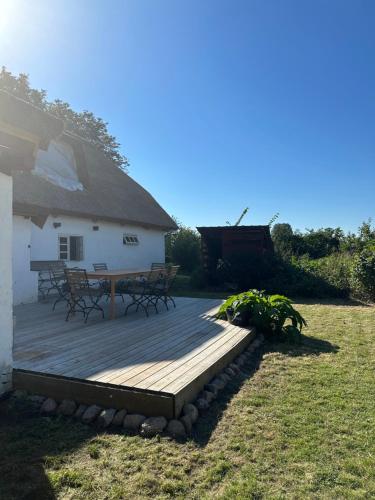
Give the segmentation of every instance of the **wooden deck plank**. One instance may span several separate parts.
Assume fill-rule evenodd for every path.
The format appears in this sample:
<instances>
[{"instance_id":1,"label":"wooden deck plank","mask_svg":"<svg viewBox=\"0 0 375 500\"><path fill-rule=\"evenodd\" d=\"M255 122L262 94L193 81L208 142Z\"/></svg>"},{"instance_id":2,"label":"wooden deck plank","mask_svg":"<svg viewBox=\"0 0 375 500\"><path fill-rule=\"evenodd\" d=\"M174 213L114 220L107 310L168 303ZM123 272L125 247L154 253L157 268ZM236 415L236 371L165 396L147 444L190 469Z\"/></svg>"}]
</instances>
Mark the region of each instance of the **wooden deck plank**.
<instances>
[{"instance_id":1,"label":"wooden deck plank","mask_svg":"<svg viewBox=\"0 0 375 500\"><path fill-rule=\"evenodd\" d=\"M213 320L209 318L205 319L204 326L197 327L196 319L191 318L185 322L184 321L179 335L170 335L166 331L167 335L163 337L162 341L159 341L146 344L141 351L141 356L136 358L134 361L137 365L137 371L141 370L143 366L147 365L147 359L151 363L166 359L166 356L173 356L175 352L181 348L181 343L184 346L189 346L200 337L201 332L205 333L207 329L210 330L214 328ZM110 370L109 374L100 378L100 380L107 381L112 381L114 372L116 374L123 374L129 371L129 367L125 367L122 369L115 369ZM138 363L142 363L142 366L138 366ZM175 333L172 329L170 333Z\"/></svg>"},{"instance_id":2,"label":"wooden deck plank","mask_svg":"<svg viewBox=\"0 0 375 500\"><path fill-rule=\"evenodd\" d=\"M177 337L173 343L164 344L156 357L155 362L145 363L136 367L136 370L123 370L114 377L109 380L111 383L130 384L135 386L141 381L146 378L151 374L157 372L167 364L172 363L188 354L194 349L201 349L206 342L213 338L217 338L217 328L215 324L211 323L207 323L205 327L201 327L199 331L191 331L187 337ZM150 353L151 360L156 356L151 353Z\"/></svg>"},{"instance_id":3,"label":"wooden deck plank","mask_svg":"<svg viewBox=\"0 0 375 500\"><path fill-rule=\"evenodd\" d=\"M36 341L47 341L51 345L58 345L67 338L59 334L63 333L75 339L77 330L84 334L94 332L115 331L119 324L124 324L127 326L139 320L139 315L130 315L125 318L118 318L113 326L106 321L101 320L90 323L84 324L83 321L77 318L66 323L64 315L60 312L53 316L46 311L46 305L42 305L45 307L35 309L34 314L38 315L43 314L44 319L42 325L30 318L28 326L24 327L19 325L19 319L17 322L17 337L15 340L15 347L21 347L32 339ZM184 308L191 306L192 302L183 302ZM58 334L56 336L50 333ZM164 311L160 314L163 316Z\"/></svg>"},{"instance_id":4,"label":"wooden deck plank","mask_svg":"<svg viewBox=\"0 0 375 500\"><path fill-rule=\"evenodd\" d=\"M189 367L194 368L197 364L199 370L203 360L210 359L213 353L223 345L225 350L230 345L237 342L236 327L222 331L222 334L217 336L210 342L200 348L194 349L186 356L182 359L167 366L140 384L137 387L149 388L153 390L161 390L161 388L177 378L178 379L188 371L189 376Z\"/></svg>"},{"instance_id":5,"label":"wooden deck plank","mask_svg":"<svg viewBox=\"0 0 375 500\"><path fill-rule=\"evenodd\" d=\"M186 332L195 331L197 319L194 313L198 312L187 308L184 314L175 315L162 324L158 323L153 329L147 328L142 333L142 337L135 347L140 350L145 355L149 349L154 349L155 346L162 349L164 344L172 344L175 338L179 339L180 335L176 335L176 321L184 325ZM111 351L111 356L101 364L105 366L110 366L110 363L116 363L119 358L120 360L123 356L123 352L115 353ZM206 316L202 314L202 310L200 310L200 317L205 318ZM216 306L211 310L215 313ZM97 368L101 368L101 365L96 365ZM207 321L209 320L207 315Z\"/></svg>"},{"instance_id":6,"label":"wooden deck plank","mask_svg":"<svg viewBox=\"0 0 375 500\"><path fill-rule=\"evenodd\" d=\"M173 331L176 327L174 321L181 319L188 324L193 323L197 320L193 317L192 318L190 309L186 309L186 317L180 315L166 318L165 322L155 324L155 329L151 329L141 321L136 330L124 330L121 326L120 331L111 333L111 338L99 339L95 341L95 350L92 345L92 339L90 338L90 342L84 342L77 347L77 344L71 345L66 354L62 353L49 363L41 362L44 369L57 374L64 372L70 368L72 371L71 376L83 376L81 367L77 368L78 372L74 372L74 365L81 362L82 357L85 359L85 366L90 371L94 373L98 366L108 366L107 354L111 358L128 360L127 355L137 349L143 349L147 343L157 344L161 345L165 342L169 341L169 333ZM73 362L73 366L69 365L69 361Z\"/></svg>"},{"instance_id":7,"label":"wooden deck plank","mask_svg":"<svg viewBox=\"0 0 375 500\"><path fill-rule=\"evenodd\" d=\"M66 345L70 339L66 339L61 345L56 346L52 343L53 349L57 348L56 355L56 363L61 363L74 358L77 351L82 357L91 351L97 359L96 351L105 352L104 345L110 353L116 352L116 348L122 340L128 341L140 334L146 329L150 337L154 331L161 333L166 328L166 324L169 320L170 327L174 327L170 319L166 314L160 322L158 318L152 318L154 321L154 330L150 329L149 325L139 320L136 325L131 328L125 323L116 320L111 323L109 328L107 324L93 326L88 330L82 330L82 336L69 342L69 348L66 350ZM44 369L51 369L56 366L53 363L54 358L52 355L52 364L41 363ZM189 314L190 305L185 308L186 314ZM48 342L46 346L51 349L51 342ZM65 332L62 338L65 339ZM93 349L92 344L97 348ZM52 332L53 336L57 332ZM16 347L16 353L19 351ZM146 317L145 321L149 321Z\"/></svg>"},{"instance_id":8,"label":"wooden deck plank","mask_svg":"<svg viewBox=\"0 0 375 500\"><path fill-rule=\"evenodd\" d=\"M65 345L67 337L77 339L77 331L84 335L96 332L102 333L115 331L119 324L124 324L125 327L139 320L139 314L130 314L126 317L118 318L113 326L106 321L101 320L85 323L78 317L65 323L65 315L63 311L51 313L50 309L50 305L42 304L37 304L38 307L34 308L33 314L36 316L33 321L32 315L28 320L26 326L22 326L23 313L18 315L16 311L20 311L19 307L15 308L17 316L17 336L15 339L15 346L17 349L27 346L31 340L36 341L47 341L49 345L59 347ZM184 309L194 304L193 299L189 299L183 302ZM42 324L38 321L40 315L43 319ZM164 310L161 314L163 317Z\"/></svg>"},{"instance_id":9,"label":"wooden deck plank","mask_svg":"<svg viewBox=\"0 0 375 500\"><path fill-rule=\"evenodd\" d=\"M50 303L15 307L17 318L14 340L15 385L58 398L71 397L87 404L92 401L115 407L127 407L129 411L141 411L147 415L164 414L170 418L179 414L184 402L190 401L210 378L236 356L251 340L253 333L213 317L222 301L213 299L176 298L177 308L167 311L160 308L160 314L152 314L147 318L140 312L111 321L104 321L96 318L85 325L80 317L66 323L64 306L53 313Z\"/></svg>"},{"instance_id":10,"label":"wooden deck plank","mask_svg":"<svg viewBox=\"0 0 375 500\"><path fill-rule=\"evenodd\" d=\"M247 347L254 337L255 332L249 331L247 336L246 336L230 350L227 350L222 356L215 360L211 358L209 363L203 368L193 377L191 379L174 397L174 407L175 415L179 415L185 403L192 402L205 385L219 372L229 364L238 355Z\"/></svg>"},{"instance_id":11,"label":"wooden deck plank","mask_svg":"<svg viewBox=\"0 0 375 500\"><path fill-rule=\"evenodd\" d=\"M221 358L223 354L229 351L244 339L249 336L249 329L242 329L242 331L237 332L236 335L227 335L225 339L214 344L211 352L204 357L204 352L199 353L193 358L189 360L173 373L159 379L159 383L156 383L146 387L156 391L164 391L176 394L193 379L195 378L195 375L203 371L215 361Z\"/></svg>"},{"instance_id":12,"label":"wooden deck plank","mask_svg":"<svg viewBox=\"0 0 375 500\"><path fill-rule=\"evenodd\" d=\"M217 324L211 323L206 326L206 328L201 330L195 334L194 338L185 345L178 345L177 350L173 350L171 353L167 352L163 362L159 363L155 370L147 370L147 374L142 372L141 377L131 377L131 383L135 385L151 377L158 377L160 372L167 369L172 369L182 363L196 352L199 352L206 349L210 344L218 340L225 332L220 330ZM124 382L129 383L127 378Z\"/></svg>"}]
</instances>

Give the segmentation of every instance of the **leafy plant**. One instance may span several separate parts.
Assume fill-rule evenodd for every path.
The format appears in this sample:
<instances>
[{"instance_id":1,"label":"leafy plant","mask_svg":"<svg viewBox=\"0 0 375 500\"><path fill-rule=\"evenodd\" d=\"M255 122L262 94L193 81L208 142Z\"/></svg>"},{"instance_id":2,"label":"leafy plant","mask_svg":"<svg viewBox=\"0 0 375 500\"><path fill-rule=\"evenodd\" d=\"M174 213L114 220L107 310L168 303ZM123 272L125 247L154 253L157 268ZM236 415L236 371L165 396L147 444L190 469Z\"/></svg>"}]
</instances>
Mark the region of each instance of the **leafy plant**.
<instances>
[{"instance_id":1,"label":"leafy plant","mask_svg":"<svg viewBox=\"0 0 375 500\"><path fill-rule=\"evenodd\" d=\"M234 323L243 326L249 325L254 326L266 335L272 336L277 335L277 336L284 335L290 338L295 338L300 335L302 328L306 325L306 321L298 311L294 308L290 299L282 295L268 295L262 291L256 289L230 296L222 306L217 314L218 319L227 319Z\"/></svg>"},{"instance_id":2,"label":"leafy plant","mask_svg":"<svg viewBox=\"0 0 375 500\"><path fill-rule=\"evenodd\" d=\"M249 209L247 206L242 212L240 216L233 226L239 226L242 220L245 216L249 210ZM226 223L228 226L232 226L233 225L229 222L231 221L226 221Z\"/></svg>"},{"instance_id":3,"label":"leafy plant","mask_svg":"<svg viewBox=\"0 0 375 500\"><path fill-rule=\"evenodd\" d=\"M181 266L181 271L191 273L199 267L200 263L200 236L198 232L191 228L182 225L174 218L178 226L177 230L166 235L165 245L166 253L166 261L176 264Z\"/></svg>"},{"instance_id":4,"label":"leafy plant","mask_svg":"<svg viewBox=\"0 0 375 500\"><path fill-rule=\"evenodd\" d=\"M352 286L358 296L366 300L375 301L375 250L369 248L364 250L359 255L355 256L352 271Z\"/></svg>"}]
</instances>

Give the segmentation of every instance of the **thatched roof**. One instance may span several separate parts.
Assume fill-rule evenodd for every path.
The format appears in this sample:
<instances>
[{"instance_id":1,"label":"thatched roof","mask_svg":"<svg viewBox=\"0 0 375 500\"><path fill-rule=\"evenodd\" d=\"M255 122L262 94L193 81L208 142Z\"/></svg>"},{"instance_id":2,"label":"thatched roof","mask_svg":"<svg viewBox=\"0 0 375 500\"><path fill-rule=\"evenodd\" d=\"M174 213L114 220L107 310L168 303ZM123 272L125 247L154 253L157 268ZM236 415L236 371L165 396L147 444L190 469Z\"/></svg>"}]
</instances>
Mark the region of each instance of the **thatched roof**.
<instances>
[{"instance_id":1,"label":"thatched roof","mask_svg":"<svg viewBox=\"0 0 375 500\"><path fill-rule=\"evenodd\" d=\"M100 151L86 141L64 131L60 136L61 140L69 143L73 148L76 160L78 177L84 187L84 191L69 191L51 183L29 171L14 172L13 177L14 192L13 201L14 213L33 216L62 215L78 216L98 220L106 220L124 224L141 225L147 227L165 230L176 229L176 224L151 195L129 176L119 169ZM13 98L17 124L24 123L28 128L32 127L32 119L29 112L36 120L33 132L37 126L40 136L51 125L50 116L28 104L18 99ZM7 113L2 116L3 120L12 115L11 99L6 95ZM46 120L46 125L43 121L44 116ZM53 134L57 133L54 128Z\"/></svg>"},{"instance_id":2,"label":"thatched roof","mask_svg":"<svg viewBox=\"0 0 375 500\"><path fill-rule=\"evenodd\" d=\"M0 90L0 121L7 123L11 126L25 131L39 138L40 147L44 149L48 146L49 141L62 133L64 128L63 122L59 119L37 108L21 99L15 97L5 91Z\"/></svg>"}]
</instances>

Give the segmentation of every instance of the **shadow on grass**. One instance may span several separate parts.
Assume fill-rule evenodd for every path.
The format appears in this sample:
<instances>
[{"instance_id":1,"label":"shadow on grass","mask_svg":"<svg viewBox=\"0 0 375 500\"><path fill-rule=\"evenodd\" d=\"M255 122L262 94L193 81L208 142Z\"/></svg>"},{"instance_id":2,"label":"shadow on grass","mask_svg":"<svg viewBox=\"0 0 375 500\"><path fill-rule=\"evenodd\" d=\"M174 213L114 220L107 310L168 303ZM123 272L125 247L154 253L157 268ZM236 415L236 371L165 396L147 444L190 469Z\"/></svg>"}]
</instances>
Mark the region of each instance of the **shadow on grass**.
<instances>
[{"instance_id":1,"label":"shadow on grass","mask_svg":"<svg viewBox=\"0 0 375 500\"><path fill-rule=\"evenodd\" d=\"M95 429L73 422L64 421L62 417L44 417L26 401L21 399L10 399L0 401L0 441L1 445L0 464L0 498L9 500L18 499L43 500L56 498L53 487L45 471L45 465L47 461L53 470L53 463L60 467L67 461L66 457L96 435ZM57 472L56 479L60 486L80 487L79 473L76 475L67 473L68 474Z\"/></svg>"},{"instance_id":2,"label":"shadow on grass","mask_svg":"<svg viewBox=\"0 0 375 500\"><path fill-rule=\"evenodd\" d=\"M291 357L306 356L315 356L326 353L336 353L340 350L339 346L328 341L302 334L300 342L293 343L289 342L267 341L265 343L263 352L271 353L272 352L278 352Z\"/></svg>"},{"instance_id":3,"label":"shadow on grass","mask_svg":"<svg viewBox=\"0 0 375 500\"><path fill-rule=\"evenodd\" d=\"M371 307L371 304L366 303L359 300L354 299L332 298L312 298L300 297L296 297L292 299L295 305L325 305L330 306L353 307Z\"/></svg>"},{"instance_id":4,"label":"shadow on grass","mask_svg":"<svg viewBox=\"0 0 375 500\"><path fill-rule=\"evenodd\" d=\"M63 417L44 417L25 400L19 399L10 399L6 401L0 401L0 441L1 445L0 462L0 499L33 499L40 500L56 498L55 490L59 491L64 487L79 488L85 480L83 471L69 468L70 455L100 433L97 428L83 425L73 420L68 420ZM243 384L250 379L261 365L262 357L265 353L279 352L289 356L315 356L325 353L336 353L340 347L327 341L302 335L302 341L298 344L266 342L251 356L243 367L239 375L231 380L203 417L199 419L193 431L192 440L200 447L205 447L211 438L212 434L234 396L240 391ZM52 478L52 484L44 469L47 464Z\"/></svg>"},{"instance_id":5,"label":"shadow on grass","mask_svg":"<svg viewBox=\"0 0 375 500\"><path fill-rule=\"evenodd\" d=\"M192 439L199 447L205 447L209 441L213 432L231 401L234 395L238 393L245 382L250 379L259 368L261 363L263 352L261 348L256 350L245 365L241 369L240 374L233 378L219 394L218 398L212 403L209 409L201 419L200 417L193 429Z\"/></svg>"},{"instance_id":6,"label":"shadow on grass","mask_svg":"<svg viewBox=\"0 0 375 500\"><path fill-rule=\"evenodd\" d=\"M220 392L219 396L210 407L204 417L199 419L193 433L193 439L197 445L202 447L206 446L211 436L227 407L230 403L233 397L240 391L243 384L252 377L261 366L263 355L269 353L278 352L288 356L296 357L301 356L317 356L327 353L337 353L340 347L327 341L303 335L302 334L300 343L280 342L273 342L266 340L263 345L256 351L253 354L241 370L240 375L230 381L227 385L224 390Z\"/></svg>"}]
</instances>

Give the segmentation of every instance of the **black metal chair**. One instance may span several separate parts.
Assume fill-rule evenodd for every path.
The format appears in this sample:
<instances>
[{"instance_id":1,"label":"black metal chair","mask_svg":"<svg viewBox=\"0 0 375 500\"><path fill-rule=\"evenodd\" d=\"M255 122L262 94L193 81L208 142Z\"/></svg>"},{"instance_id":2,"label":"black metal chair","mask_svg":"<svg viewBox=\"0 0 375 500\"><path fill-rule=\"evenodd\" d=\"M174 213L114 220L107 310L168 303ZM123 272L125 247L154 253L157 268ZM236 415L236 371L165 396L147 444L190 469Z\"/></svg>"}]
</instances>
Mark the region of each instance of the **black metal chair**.
<instances>
[{"instance_id":1,"label":"black metal chair","mask_svg":"<svg viewBox=\"0 0 375 500\"><path fill-rule=\"evenodd\" d=\"M52 311L54 311L56 306L59 302L65 301L69 306L69 287L66 279L65 268L50 268L50 274L51 288L57 292L58 296L53 305Z\"/></svg>"},{"instance_id":2,"label":"black metal chair","mask_svg":"<svg viewBox=\"0 0 375 500\"><path fill-rule=\"evenodd\" d=\"M141 307L145 312L148 317L148 308L150 305L154 306L156 314L158 313L157 304L157 300L158 296L155 294L155 290L160 278L160 270L156 269L157 270L151 270L146 277L135 279L128 283L127 292L133 300L125 309L124 315L127 315L128 309L133 306L136 306L136 312Z\"/></svg>"},{"instance_id":3,"label":"black metal chair","mask_svg":"<svg viewBox=\"0 0 375 500\"><path fill-rule=\"evenodd\" d=\"M171 301L175 309L176 305L173 298L170 294L170 291L180 266L167 265L164 272L160 271L159 279L155 286L153 291L156 297L156 307L158 301L161 300L165 305L168 311L168 301Z\"/></svg>"},{"instance_id":4,"label":"black metal chair","mask_svg":"<svg viewBox=\"0 0 375 500\"><path fill-rule=\"evenodd\" d=\"M46 300L51 292L55 290L55 284L53 280L52 273L54 271L64 270L66 266L64 261L58 260L60 261L33 261L33 270L38 270L38 294L42 300Z\"/></svg>"},{"instance_id":5,"label":"black metal chair","mask_svg":"<svg viewBox=\"0 0 375 500\"><path fill-rule=\"evenodd\" d=\"M85 269L65 269L65 273L69 289L69 310L66 317L67 322L70 316L70 315L79 312L83 314L86 322L90 313L94 310L100 311L104 320L104 310L99 304L100 299L103 297L103 290L100 288L95 288L90 285Z\"/></svg>"},{"instance_id":6,"label":"black metal chair","mask_svg":"<svg viewBox=\"0 0 375 500\"><path fill-rule=\"evenodd\" d=\"M106 298L107 301L111 298L111 285L109 281L104 279L99 279L98 284L103 290L103 294ZM120 296L123 303L125 302L123 295L125 292L126 287L123 281L116 283L115 296ZM94 271L107 271L108 267L106 263L94 263L93 265Z\"/></svg>"}]
</instances>

